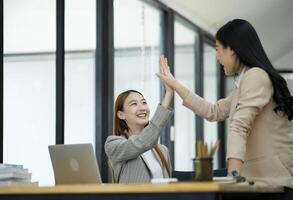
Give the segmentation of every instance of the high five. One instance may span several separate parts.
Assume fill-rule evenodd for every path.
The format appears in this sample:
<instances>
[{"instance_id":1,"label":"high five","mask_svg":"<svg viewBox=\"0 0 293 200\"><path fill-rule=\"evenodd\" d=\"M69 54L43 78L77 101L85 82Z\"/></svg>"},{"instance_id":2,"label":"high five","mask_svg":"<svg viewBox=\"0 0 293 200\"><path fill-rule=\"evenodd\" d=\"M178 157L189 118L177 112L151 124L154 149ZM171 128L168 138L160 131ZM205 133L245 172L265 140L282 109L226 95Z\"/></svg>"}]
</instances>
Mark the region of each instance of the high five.
<instances>
[{"instance_id":1,"label":"high five","mask_svg":"<svg viewBox=\"0 0 293 200\"><path fill-rule=\"evenodd\" d=\"M226 157L229 175L234 170L251 180L264 182L271 185L279 185L293 187L293 161L292 157L293 153L293 140L289 136L289 121L293 119L293 99L284 80L272 65L265 52L255 30L249 22L240 19L236 19L229 22L219 29L216 35L216 41L217 59L224 69L226 76L236 76L235 87L231 95L214 103L208 102L188 89L178 82L170 72L166 57L160 57L161 66L160 73L156 75L167 85L172 88L183 99L183 105L195 112L198 115L210 121L222 121L229 118L227 141L227 153Z\"/></svg>"}]
</instances>

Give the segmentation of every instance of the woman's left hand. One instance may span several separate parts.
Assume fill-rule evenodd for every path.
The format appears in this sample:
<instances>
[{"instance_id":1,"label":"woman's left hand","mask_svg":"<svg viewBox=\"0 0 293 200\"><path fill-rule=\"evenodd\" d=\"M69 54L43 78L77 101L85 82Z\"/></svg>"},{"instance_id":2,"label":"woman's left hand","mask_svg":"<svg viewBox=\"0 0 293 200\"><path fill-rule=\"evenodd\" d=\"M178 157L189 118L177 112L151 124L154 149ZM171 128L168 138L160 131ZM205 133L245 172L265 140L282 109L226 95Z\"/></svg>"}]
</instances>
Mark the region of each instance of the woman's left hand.
<instances>
[{"instance_id":1,"label":"woman's left hand","mask_svg":"<svg viewBox=\"0 0 293 200\"><path fill-rule=\"evenodd\" d=\"M161 105L164 107L168 108L171 104L174 93L174 89L169 85L162 79L165 87L166 92ZM166 76L167 73L168 75L168 71L171 75L167 61L167 59L162 56L160 58L160 73L162 76ZM159 75L157 74L157 76L161 76Z\"/></svg>"},{"instance_id":2,"label":"woman's left hand","mask_svg":"<svg viewBox=\"0 0 293 200\"><path fill-rule=\"evenodd\" d=\"M188 95L189 94L189 90L184 86L176 80L170 71L170 69L168 65L167 59L162 55L160 58L160 73L155 74L164 82L166 89L166 93L172 89L172 94L174 93L173 90L184 100Z\"/></svg>"},{"instance_id":3,"label":"woman's left hand","mask_svg":"<svg viewBox=\"0 0 293 200\"><path fill-rule=\"evenodd\" d=\"M163 55L161 56L160 57L160 73L155 74L164 82L164 83L166 90L166 92L173 92L172 82L175 80L174 76L171 74L170 69L168 65L167 58L166 59Z\"/></svg>"}]
</instances>

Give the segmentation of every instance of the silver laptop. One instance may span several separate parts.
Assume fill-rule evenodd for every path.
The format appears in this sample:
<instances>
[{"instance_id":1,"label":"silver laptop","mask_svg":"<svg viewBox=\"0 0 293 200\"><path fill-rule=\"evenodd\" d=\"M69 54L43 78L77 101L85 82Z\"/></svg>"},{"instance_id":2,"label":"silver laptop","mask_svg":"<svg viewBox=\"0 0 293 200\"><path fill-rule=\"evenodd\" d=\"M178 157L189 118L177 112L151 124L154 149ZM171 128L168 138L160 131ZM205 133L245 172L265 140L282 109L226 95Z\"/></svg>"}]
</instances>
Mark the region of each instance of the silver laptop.
<instances>
[{"instance_id":1,"label":"silver laptop","mask_svg":"<svg viewBox=\"0 0 293 200\"><path fill-rule=\"evenodd\" d=\"M92 144L69 144L67 145L52 145L48 146L51 159L54 172L55 180L55 184L84 184L97 183L101 183L101 179L100 174Z\"/></svg>"}]
</instances>

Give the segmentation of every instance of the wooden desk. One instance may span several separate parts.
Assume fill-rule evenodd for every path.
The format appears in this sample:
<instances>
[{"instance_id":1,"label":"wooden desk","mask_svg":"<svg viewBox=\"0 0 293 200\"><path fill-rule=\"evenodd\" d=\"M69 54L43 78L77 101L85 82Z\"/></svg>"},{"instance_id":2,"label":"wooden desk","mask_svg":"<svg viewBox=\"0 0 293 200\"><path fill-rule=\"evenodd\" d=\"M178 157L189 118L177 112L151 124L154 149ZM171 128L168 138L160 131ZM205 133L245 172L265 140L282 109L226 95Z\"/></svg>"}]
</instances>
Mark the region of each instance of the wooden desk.
<instances>
[{"instance_id":1,"label":"wooden desk","mask_svg":"<svg viewBox=\"0 0 293 200\"><path fill-rule=\"evenodd\" d=\"M121 184L86 185L63 185L52 187L21 186L0 187L0 199L34 199L68 199L72 200L83 199L89 200L96 199L101 199L105 200L112 199L153 199L172 199L177 200L182 199L186 200L193 199L218 199L229 198L238 193L239 197L238 200L242 197L246 197L251 200L253 196L266 198L266 195L269 196L283 192L283 188L272 188L257 186L253 186L237 184L202 183L172 183L170 184L131 184L127 185Z\"/></svg>"}]
</instances>

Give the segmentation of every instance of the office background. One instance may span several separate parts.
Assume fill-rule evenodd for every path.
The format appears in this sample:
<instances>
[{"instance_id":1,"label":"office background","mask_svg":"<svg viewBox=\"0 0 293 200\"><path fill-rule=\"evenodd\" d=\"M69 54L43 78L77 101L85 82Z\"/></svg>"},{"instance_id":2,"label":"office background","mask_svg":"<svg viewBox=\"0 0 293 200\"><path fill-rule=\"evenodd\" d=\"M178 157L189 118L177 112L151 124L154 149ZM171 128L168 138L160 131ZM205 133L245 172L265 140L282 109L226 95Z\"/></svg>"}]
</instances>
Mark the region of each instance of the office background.
<instances>
[{"instance_id":1,"label":"office background","mask_svg":"<svg viewBox=\"0 0 293 200\"><path fill-rule=\"evenodd\" d=\"M118 94L127 89L136 89L144 94L153 113L163 94L163 86L155 75L159 68L159 55L165 54L168 58L171 68L177 79L190 89L212 102L229 94L233 87L233 78L225 78L216 60L214 32L217 26L207 26L200 17L195 19L190 13L210 9L217 15L215 2L192 1L188 0L178 1L132 0L1 0L1 90L2 113L0 142L0 161L7 163L19 163L30 169L33 174L33 180L39 181L40 185L51 185L55 182L48 152L48 145L57 144L90 143L94 145L103 180L108 181L108 170L103 145L107 136L112 134L113 103ZM220 138L221 146L214 163L214 168L225 168L225 142L226 128L225 123L213 123L203 120L184 107L179 97L175 96L173 105L175 112L174 119L166 128L160 140L169 148L175 170L188 171L193 169L192 160L195 156L195 140L203 139L208 143ZM291 90L293 86L293 70L292 66L293 44L293 37L288 35L289 42L283 43L282 30L276 30L273 34L265 35L264 40L274 39L277 46L283 47L282 52L268 51L275 65L287 80ZM287 15L287 9L292 11L292 4L287 1L277 4L273 1L266 2L271 6L267 11L274 10L279 6L286 10L279 14ZM230 19L242 16L237 14L225 15L224 9L221 17L216 23L221 24ZM268 22L276 24L276 20L266 19L264 13L254 23ZM293 31L293 25L284 30L286 35ZM212 16L207 15L207 20L213 20ZM272 49L269 42L265 48Z\"/></svg>"}]
</instances>

